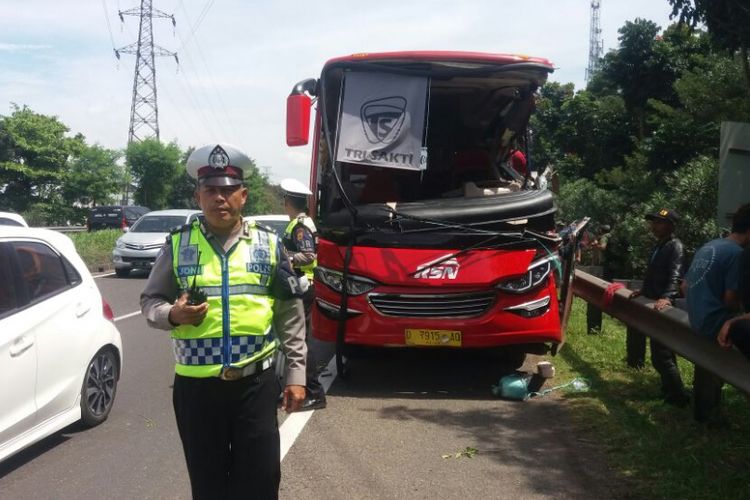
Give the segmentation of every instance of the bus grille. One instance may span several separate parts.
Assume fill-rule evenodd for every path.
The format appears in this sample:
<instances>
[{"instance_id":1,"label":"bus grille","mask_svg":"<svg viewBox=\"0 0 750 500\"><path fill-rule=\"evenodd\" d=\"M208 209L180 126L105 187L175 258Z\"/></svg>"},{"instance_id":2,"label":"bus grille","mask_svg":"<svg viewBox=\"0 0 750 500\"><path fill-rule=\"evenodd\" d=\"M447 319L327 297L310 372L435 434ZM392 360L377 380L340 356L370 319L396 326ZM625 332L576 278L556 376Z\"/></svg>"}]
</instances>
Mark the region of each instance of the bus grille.
<instances>
[{"instance_id":1,"label":"bus grille","mask_svg":"<svg viewBox=\"0 0 750 500\"><path fill-rule=\"evenodd\" d=\"M368 296L371 304L379 313L389 316L408 317L465 317L478 316L486 312L492 305L497 295L493 292L446 294L435 295L429 294L385 294L373 293Z\"/></svg>"}]
</instances>

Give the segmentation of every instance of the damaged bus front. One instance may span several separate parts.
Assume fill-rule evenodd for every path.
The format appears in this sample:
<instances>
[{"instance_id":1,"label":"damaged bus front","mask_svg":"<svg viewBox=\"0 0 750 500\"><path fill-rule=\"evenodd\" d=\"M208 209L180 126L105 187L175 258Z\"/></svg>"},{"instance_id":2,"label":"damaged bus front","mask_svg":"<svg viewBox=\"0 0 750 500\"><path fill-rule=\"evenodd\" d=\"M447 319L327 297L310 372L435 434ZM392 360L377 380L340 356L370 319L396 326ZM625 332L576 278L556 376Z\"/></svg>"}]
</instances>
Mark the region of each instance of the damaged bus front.
<instances>
[{"instance_id":1,"label":"damaged bus front","mask_svg":"<svg viewBox=\"0 0 750 500\"><path fill-rule=\"evenodd\" d=\"M554 69L548 60L510 55L449 52L403 52L356 55L330 60L318 78L297 83L287 101L287 142L291 147L308 144L311 107L315 105L310 186L314 194L310 210L319 230L318 265L316 270L313 333L319 339L337 342L338 362L346 345L476 348L513 346L530 351L556 350L563 340L563 314L569 301L572 261L561 261L561 240L555 231L553 194L546 188L546 177L534 166L528 122L534 107L535 93Z\"/></svg>"}]
</instances>

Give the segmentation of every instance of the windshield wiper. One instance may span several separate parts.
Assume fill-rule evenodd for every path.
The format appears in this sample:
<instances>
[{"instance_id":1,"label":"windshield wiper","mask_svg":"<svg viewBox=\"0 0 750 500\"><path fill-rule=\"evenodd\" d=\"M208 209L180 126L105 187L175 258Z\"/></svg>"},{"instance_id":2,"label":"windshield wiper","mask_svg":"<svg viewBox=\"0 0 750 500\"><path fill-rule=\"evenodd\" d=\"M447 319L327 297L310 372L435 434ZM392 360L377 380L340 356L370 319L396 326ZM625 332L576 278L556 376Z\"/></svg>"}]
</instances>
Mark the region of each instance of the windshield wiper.
<instances>
[{"instance_id":1,"label":"windshield wiper","mask_svg":"<svg viewBox=\"0 0 750 500\"><path fill-rule=\"evenodd\" d=\"M513 238L522 238L525 231L502 231L482 229L470 225L434 219L419 217L400 212L389 206L383 209L391 214L395 217L388 220L389 223L398 223L402 220L408 220L425 224L430 224L437 227L432 227L404 230L400 231L404 234L438 231L439 230L458 229L471 234L484 234L496 236L505 236ZM506 222L513 219L490 221L493 222Z\"/></svg>"}]
</instances>

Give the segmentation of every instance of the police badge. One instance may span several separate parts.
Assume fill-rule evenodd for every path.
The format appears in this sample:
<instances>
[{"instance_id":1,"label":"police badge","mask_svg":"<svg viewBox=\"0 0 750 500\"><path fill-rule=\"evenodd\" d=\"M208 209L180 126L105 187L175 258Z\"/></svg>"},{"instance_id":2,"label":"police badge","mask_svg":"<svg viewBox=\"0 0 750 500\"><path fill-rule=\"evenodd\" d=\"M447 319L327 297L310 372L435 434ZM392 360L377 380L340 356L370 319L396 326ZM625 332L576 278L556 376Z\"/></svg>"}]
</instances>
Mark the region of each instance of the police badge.
<instances>
[{"instance_id":1,"label":"police badge","mask_svg":"<svg viewBox=\"0 0 750 500\"><path fill-rule=\"evenodd\" d=\"M229 159L228 155L224 149L218 144L211 152L209 156L209 166L215 169L225 169L229 164Z\"/></svg>"}]
</instances>

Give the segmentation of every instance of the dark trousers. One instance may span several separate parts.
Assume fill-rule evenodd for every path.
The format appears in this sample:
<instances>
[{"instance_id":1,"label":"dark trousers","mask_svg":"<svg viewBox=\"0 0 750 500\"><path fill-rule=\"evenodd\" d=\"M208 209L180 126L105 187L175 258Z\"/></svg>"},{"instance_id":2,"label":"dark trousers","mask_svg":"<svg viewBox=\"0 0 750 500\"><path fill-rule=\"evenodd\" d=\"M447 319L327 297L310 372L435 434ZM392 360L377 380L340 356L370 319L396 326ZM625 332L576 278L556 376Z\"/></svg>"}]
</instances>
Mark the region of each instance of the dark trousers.
<instances>
[{"instance_id":1,"label":"dark trousers","mask_svg":"<svg viewBox=\"0 0 750 500\"><path fill-rule=\"evenodd\" d=\"M736 348L746 357L750 360L750 320L746 319L735 321L730 328L729 333L729 337Z\"/></svg>"},{"instance_id":2,"label":"dark trousers","mask_svg":"<svg viewBox=\"0 0 750 500\"><path fill-rule=\"evenodd\" d=\"M647 337L639 331L629 326L628 325L626 333L626 344L627 362L628 366L636 368L642 368L645 364L646 345Z\"/></svg>"},{"instance_id":3,"label":"dark trousers","mask_svg":"<svg viewBox=\"0 0 750 500\"><path fill-rule=\"evenodd\" d=\"M265 500L277 500L280 480L280 448L277 415L277 403L280 387L273 369L267 369L259 374L234 381L225 381L218 378L193 378L176 375L173 390L173 402L178 429L182 442L190 478L193 500L207 500L237 498Z\"/></svg>"},{"instance_id":4,"label":"dark trousers","mask_svg":"<svg viewBox=\"0 0 750 500\"><path fill-rule=\"evenodd\" d=\"M674 398L679 399L684 398L685 392L684 385L677 366L676 357L672 351L653 338L649 340L651 345L651 360L652 364L661 377L661 392L667 398ZM632 327L628 327L626 340L627 360L628 365L632 367L643 367L645 362L646 336Z\"/></svg>"},{"instance_id":5,"label":"dark trousers","mask_svg":"<svg viewBox=\"0 0 750 500\"><path fill-rule=\"evenodd\" d=\"M306 365L306 390L308 399L325 399L325 392L319 380L319 372L318 363L313 348L314 341L312 337L312 328L311 315L314 296L314 289L312 284L303 296L303 301L305 316L307 354Z\"/></svg>"}]
</instances>

